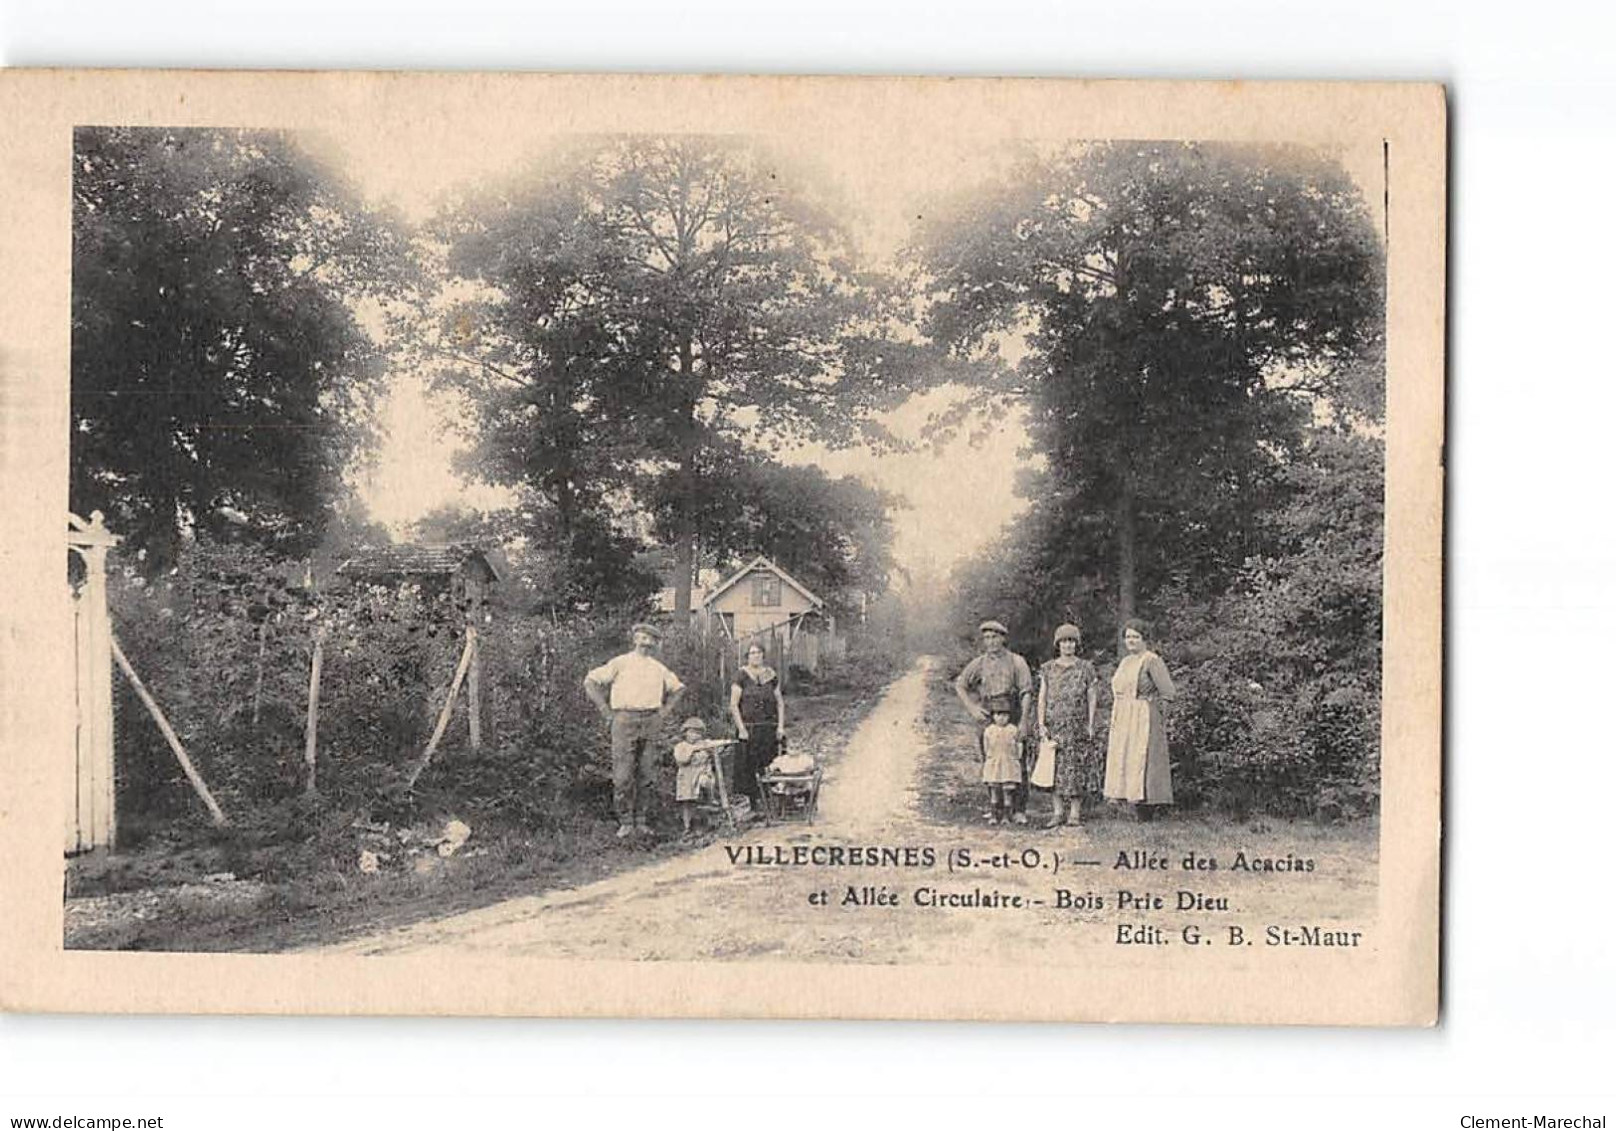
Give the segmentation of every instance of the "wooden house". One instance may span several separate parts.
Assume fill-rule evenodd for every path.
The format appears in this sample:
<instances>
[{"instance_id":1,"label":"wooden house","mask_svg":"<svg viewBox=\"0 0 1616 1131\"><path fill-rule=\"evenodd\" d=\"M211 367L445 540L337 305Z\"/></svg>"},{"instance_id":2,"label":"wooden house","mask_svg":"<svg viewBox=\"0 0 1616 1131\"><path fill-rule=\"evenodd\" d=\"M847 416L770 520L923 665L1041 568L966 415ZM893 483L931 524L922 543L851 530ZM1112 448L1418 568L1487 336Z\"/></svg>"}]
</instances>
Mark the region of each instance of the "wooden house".
<instances>
[{"instance_id":1,"label":"wooden house","mask_svg":"<svg viewBox=\"0 0 1616 1131\"><path fill-rule=\"evenodd\" d=\"M837 651L824 601L768 558L760 555L702 595L695 616L706 632L719 634L733 643L737 659L744 660L746 650L755 642L763 644L771 665L786 673L794 665L814 672Z\"/></svg>"}]
</instances>

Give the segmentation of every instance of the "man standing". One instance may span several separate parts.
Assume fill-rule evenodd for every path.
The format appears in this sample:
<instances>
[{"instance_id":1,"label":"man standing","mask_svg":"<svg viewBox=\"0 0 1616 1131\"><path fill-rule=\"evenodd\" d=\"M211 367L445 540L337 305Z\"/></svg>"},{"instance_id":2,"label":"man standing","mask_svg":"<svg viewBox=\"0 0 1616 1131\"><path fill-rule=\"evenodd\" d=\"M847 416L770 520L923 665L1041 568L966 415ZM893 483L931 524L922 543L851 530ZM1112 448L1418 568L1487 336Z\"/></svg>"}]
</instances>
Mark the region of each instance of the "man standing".
<instances>
[{"instance_id":1,"label":"man standing","mask_svg":"<svg viewBox=\"0 0 1616 1131\"><path fill-rule=\"evenodd\" d=\"M662 720L675 710L685 688L680 679L652 654L661 637L658 628L641 622L632 627L633 649L586 673L584 690L610 725L614 807L620 823L617 836L624 839L635 832L650 833L648 815L653 797L658 752L655 743Z\"/></svg>"},{"instance_id":2,"label":"man standing","mask_svg":"<svg viewBox=\"0 0 1616 1131\"><path fill-rule=\"evenodd\" d=\"M1026 740L1032 718L1033 678L1026 659L1006 649L1007 629L997 620L986 620L979 627L983 651L962 670L955 682L955 690L960 700L984 728L989 723L994 710L1008 710L1020 736L1023 788L1016 790L1012 820L1018 824L1026 824Z\"/></svg>"}]
</instances>

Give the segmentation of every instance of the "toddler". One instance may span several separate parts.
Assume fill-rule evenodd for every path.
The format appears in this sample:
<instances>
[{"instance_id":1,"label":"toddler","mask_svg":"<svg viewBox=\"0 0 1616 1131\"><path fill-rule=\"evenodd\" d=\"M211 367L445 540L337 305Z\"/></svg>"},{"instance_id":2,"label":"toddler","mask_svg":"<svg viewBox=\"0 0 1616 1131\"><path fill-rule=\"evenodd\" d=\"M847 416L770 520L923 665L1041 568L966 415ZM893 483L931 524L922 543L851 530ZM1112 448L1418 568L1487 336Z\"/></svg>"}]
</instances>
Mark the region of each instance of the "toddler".
<instances>
[{"instance_id":1,"label":"toddler","mask_svg":"<svg viewBox=\"0 0 1616 1131\"><path fill-rule=\"evenodd\" d=\"M716 788L715 769L711 751L729 744L730 740L724 739L707 740L705 723L701 718L693 716L684 721L681 728L682 740L673 747L673 757L677 767L676 794L684 835L690 835L695 811L699 801L711 798Z\"/></svg>"},{"instance_id":2,"label":"toddler","mask_svg":"<svg viewBox=\"0 0 1616 1131\"><path fill-rule=\"evenodd\" d=\"M988 824L999 825L1014 807L1016 793L1022 782L1019 731L1010 721L1010 711L996 708L992 714L992 722L983 730L981 740L983 760L982 779L987 788L991 806Z\"/></svg>"}]
</instances>

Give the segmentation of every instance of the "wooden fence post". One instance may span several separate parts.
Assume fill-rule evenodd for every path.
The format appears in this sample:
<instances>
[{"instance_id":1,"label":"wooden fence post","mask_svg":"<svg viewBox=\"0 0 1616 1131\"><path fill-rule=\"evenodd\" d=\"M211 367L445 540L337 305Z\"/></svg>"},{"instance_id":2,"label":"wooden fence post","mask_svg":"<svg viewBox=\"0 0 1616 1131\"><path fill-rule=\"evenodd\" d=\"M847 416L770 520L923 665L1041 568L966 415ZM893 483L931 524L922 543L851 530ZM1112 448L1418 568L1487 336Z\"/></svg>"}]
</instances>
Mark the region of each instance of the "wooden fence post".
<instances>
[{"instance_id":1,"label":"wooden fence post","mask_svg":"<svg viewBox=\"0 0 1616 1131\"><path fill-rule=\"evenodd\" d=\"M407 787L412 787L430 763L434 753L447 728L455 701L467 672L476 644L475 629L468 626L467 643L461 654L444 704L425 750L406 777L405 783Z\"/></svg>"},{"instance_id":2,"label":"wooden fence post","mask_svg":"<svg viewBox=\"0 0 1616 1131\"><path fill-rule=\"evenodd\" d=\"M789 688L790 680L791 656L791 627L788 619L782 632L778 625L775 629L779 643L780 665L779 677L782 694Z\"/></svg>"},{"instance_id":3,"label":"wooden fence post","mask_svg":"<svg viewBox=\"0 0 1616 1131\"><path fill-rule=\"evenodd\" d=\"M209 811L216 827L223 827L228 823L226 817L188 756L176 733L124 654L115 636L108 633L112 655L152 717L177 758L185 775Z\"/></svg>"},{"instance_id":4,"label":"wooden fence post","mask_svg":"<svg viewBox=\"0 0 1616 1131\"><path fill-rule=\"evenodd\" d=\"M325 630L321 627L316 629L312 654L306 715L304 760L305 764L305 794L316 793L317 742L319 697L321 679Z\"/></svg>"},{"instance_id":5,"label":"wooden fence post","mask_svg":"<svg viewBox=\"0 0 1616 1131\"><path fill-rule=\"evenodd\" d=\"M467 640L471 655L467 686L469 739L472 750L481 749L481 671L480 648L475 628L467 625Z\"/></svg>"},{"instance_id":6,"label":"wooden fence post","mask_svg":"<svg viewBox=\"0 0 1616 1131\"><path fill-rule=\"evenodd\" d=\"M260 724L260 713L264 674L264 669L269 615L267 614L259 624L255 676L251 707L251 726L255 732Z\"/></svg>"}]
</instances>

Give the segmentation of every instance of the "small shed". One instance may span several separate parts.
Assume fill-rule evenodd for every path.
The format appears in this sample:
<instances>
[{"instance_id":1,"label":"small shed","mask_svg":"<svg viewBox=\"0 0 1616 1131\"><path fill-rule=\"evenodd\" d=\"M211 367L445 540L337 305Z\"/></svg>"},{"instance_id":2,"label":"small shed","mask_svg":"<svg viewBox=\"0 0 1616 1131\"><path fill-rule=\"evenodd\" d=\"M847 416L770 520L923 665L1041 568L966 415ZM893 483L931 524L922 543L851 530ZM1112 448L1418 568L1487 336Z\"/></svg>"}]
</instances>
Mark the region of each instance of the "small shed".
<instances>
[{"instance_id":1,"label":"small shed","mask_svg":"<svg viewBox=\"0 0 1616 1131\"><path fill-rule=\"evenodd\" d=\"M690 602L693 617L699 613L709 595L726 576L713 569L703 568L698 571L696 580L691 589ZM670 616L675 612L677 601L675 589L671 586L665 586L658 591L654 598L655 607L658 614L662 616Z\"/></svg>"},{"instance_id":2,"label":"small shed","mask_svg":"<svg viewBox=\"0 0 1616 1131\"><path fill-rule=\"evenodd\" d=\"M480 608L487 600L490 587L504 577L505 569L502 555L496 550L485 550L469 544L402 544L361 550L338 566L337 575L346 579L386 585L417 583L427 594L448 593L456 606L469 613Z\"/></svg>"},{"instance_id":3,"label":"small shed","mask_svg":"<svg viewBox=\"0 0 1616 1131\"><path fill-rule=\"evenodd\" d=\"M806 646L808 637L825 618L825 602L768 558L761 555L708 591L698 607L709 631L721 633L733 642L739 659L753 642L762 643L772 664L786 671L792 664L816 670L822 650Z\"/></svg>"}]
</instances>

